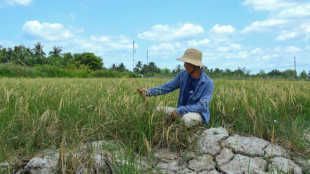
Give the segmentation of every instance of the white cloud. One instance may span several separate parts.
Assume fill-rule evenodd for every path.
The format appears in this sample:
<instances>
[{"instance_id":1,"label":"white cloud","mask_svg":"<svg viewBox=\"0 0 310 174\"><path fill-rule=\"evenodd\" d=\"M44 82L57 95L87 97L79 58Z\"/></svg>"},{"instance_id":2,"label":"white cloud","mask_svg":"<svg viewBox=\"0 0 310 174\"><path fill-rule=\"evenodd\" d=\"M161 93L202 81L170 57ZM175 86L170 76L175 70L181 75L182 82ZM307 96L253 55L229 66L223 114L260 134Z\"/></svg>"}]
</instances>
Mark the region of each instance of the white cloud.
<instances>
[{"instance_id":1,"label":"white cloud","mask_svg":"<svg viewBox=\"0 0 310 174\"><path fill-rule=\"evenodd\" d=\"M32 2L32 0L5 0L5 2L9 5L13 5L11 6L18 5L27 6L31 4Z\"/></svg>"},{"instance_id":2,"label":"white cloud","mask_svg":"<svg viewBox=\"0 0 310 174\"><path fill-rule=\"evenodd\" d=\"M247 33L253 31L261 32L264 31L269 31L282 25L286 24L288 21L281 19L266 19L268 20L261 21L257 21L253 22L250 26L245 27L242 32Z\"/></svg>"},{"instance_id":3,"label":"white cloud","mask_svg":"<svg viewBox=\"0 0 310 174\"><path fill-rule=\"evenodd\" d=\"M310 2L301 0L302 1L280 0L244 0L243 5L251 7L254 10L269 11L269 16L264 20L260 21L256 21L249 25L245 27L242 31L243 33L258 32L267 32L276 33L276 34L280 33L275 39L279 41L296 40L300 40L307 41L310 37L309 28L306 26L310 26L310 20L309 22L310 14Z\"/></svg>"},{"instance_id":4,"label":"white cloud","mask_svg":"<svg viewBox=\"0 0 310 174\"><path fill-rule=\"evenodd\" d=\"M286 8L280 11L278 16L282 18L306 18L310 16L310 3L306 4L296 5L292 5L288 8Z\"/></svg>"},{"instance_id":5,"label":"white cloud","mask_svg":"<svg viewBox=\"0 0 310 174\"><path fill-rule=\"evenodd\" d=\"M183 50L183 48L181 49L181 44L178 42L174 43L162 43L158 45L154 45L149 48L149 55L152 57L159 57L160 59L164 59L171 58L171 55L174 55L180 50Z\"/></svg>"},{"instance_id":6,"label":"white cloud","mask_svg":"<svg viewBox=\"0 0 310 174\"><path fill-rule=\"evenodd\" d=\"M237 58L245 59L248 58L248 53L245 51L240 51L239 53L238 51Z\"/></svg>"},{"instance_id":7,"label":"white cloud","mask_svg":"<svg viewBox=\"0 0 310 174\"><path fill-rule=\"evenodd\" d=\"M74 36L73 35L68 29L65 29L63 25L58 23L41 23L35 20L31 21L27 21L22 28L24 36L37 39L41 39L49 41L58 41L65 40Z\"/></svg>"},{"instance_id":8,"label":"white cloud","mask_svg":"<svg viewBox=\"0 0 310 174\"><path fill-rule=\"evenodd\" d=\"M253 54L257 54L258 55L263 53L263 50L260 48L256 48L251 52Z\"/></svg>"},{"instance_id":9,"label":"white cloud","mask_svg":"<svg viewBox=\"0 0 310 174\"><path fill-rule=\"evenodd\" d=\"M146 40L161 41L171 41L176 40L189 39L194 37L199 34L204 32L203 28L201 26L197 25L196 26L192 24L182 24L184 25L179 25L179 27L175 28L168 25L154 25L150 31L146 31L138 34L138 38Z\"/></svg>"},{"instance_id":10,"label":"white cloud","mask_svg":"<svg viewBox=\"0 0 310 174\"><path fill-rule=\"evenodd\" d=\"M218 47L218 49L216 50L223 52L231 51L238 50L239 50L243 47L241 45L237 44L231 44L230 46L226 47Z\"/></svg>"},{"instance_id":11,"label":"white cloud","mask_svg":"<svg viewBox=\"0 0 310 174\"><path fill-rule=\"evenodd\" d=\"M27 21L22 28L24 37L26 37L35 40L43 41L48 41L49 45L55 45L69 47L74 51L81 52L92 52L103 55L107 52L111 52L115 51L124 52L132 51L132 39L122 35L118 36L91 35L87 37L80 37L78 34L83 32L83 29L77 29L69 25L70 30L66 28L60 23L41 23L38 21L34 20L32 21ZM137 44L134 45L136 49L140 46Z\"/></svg>"},{"instance_id":12,"label":"white cloud","mask_svg":"<svg viewBox=\"0 0 310 174\"><path fill-rule=\"evenodd\" d=\"M204 39L199 41L193 40L192 40L188 42L188 46L192 47L196 47L209 45L210 41L209 39Z\"/></svg>"},{"instance_id":13,"label":"white cloud","mask_svg":"<svg viewBox=\"0 0 310 174\"><path fill-rule=\"evenodd\" d=\"M96 36L92 35L89 37L91 41L100 42L108 42L109 40L110 39L106 36Z\"/></svg>"},{"instance_id":14,"label":"white cloud","mask_svg":"<svg viewBox=\"0 0 310 174\"><path fill-rule=\"evenodd\" d=\"M132 40L127 37L122 35L117 37L101 36L97 36L91 35L89 38L89 40L82 40L79 42L82 46L84 48L91 49L89 50L102 52L111 51L131 51L133 46ZM140 46L139 45L135 43L135 47L136 49Z\"/></svg>"},{"instance_id":15,"label":"white cloud","mask_svg":"<svg viewBox=\"0 0 310 174\"><path fill-rule=\"evenodd\" d=\"M175 45L177 44L166 43L162 43L158 45L151 46L149 50L152 51L156 51L154 52L161 51L174 51L179 44Z\"/></svg>"},{"instance_id":16,"label":"white cloud","mask_svg":"<svg viewBox=\"0 0 310 174\"><path fill-rule=\"evenodd\" d=\"M266 55L262 56L262 59L265 60L278 58L278 55L276 54L272 54L270 55Z\"/></svg>"},{"instance_id":17,"label":"white cloud","mask_svg":"<svg viewBox=\"0 0 310 174\"><path fill-rule=\"evenodd\" d=\"M310 24L302 24L301 27L305 32L309 34L310 32Z\"/></svg>"},{"instance_id":18,"label":"white cloud","mask_svg":"<svg viewBox=\"0 0 310 174\"><path fill-rule=\"evenodd\" d=\"M291 53L296 53L301 51L301 48L294 46L288 46L290 47L286 47L285 50L286 52Z\"/></svg>"},{"instance_id":19,"label":"white cloud","mask_svg":"<svg viewBox=\"0 0 310 174\"><path fill-rule=\"evenodd\" d=\"M212 27L211 32L213 32L217 34L231 34L235 32L235 27L234 29L231 25L221 26L217 24Z\"/></svg>"},{"instance_id":20,"label":"white cloud","mask_svg":"<svg viewBox=\"0 0 310 174\"><path fill-rule=\"evenodd\" d=\"M280 34L277 38L276 36L276 39L282 41L287 40L294 39L299 35L295 32L288 32L290 33L285 33L281 35Z\"/></svg>"},{"instance_id":21,"label":"white cloud","mask_svg":"<svg viewBox=\"0 0 310 174\"><path fill-rule=\"evenodd\" d=\"M282 9L286 7L290 7L293 3L288 1L289 0L245 0L242 4L246 6L251 6L253 10L264 11L269 11L278 9Z\"/></svg>"}]
</instances>

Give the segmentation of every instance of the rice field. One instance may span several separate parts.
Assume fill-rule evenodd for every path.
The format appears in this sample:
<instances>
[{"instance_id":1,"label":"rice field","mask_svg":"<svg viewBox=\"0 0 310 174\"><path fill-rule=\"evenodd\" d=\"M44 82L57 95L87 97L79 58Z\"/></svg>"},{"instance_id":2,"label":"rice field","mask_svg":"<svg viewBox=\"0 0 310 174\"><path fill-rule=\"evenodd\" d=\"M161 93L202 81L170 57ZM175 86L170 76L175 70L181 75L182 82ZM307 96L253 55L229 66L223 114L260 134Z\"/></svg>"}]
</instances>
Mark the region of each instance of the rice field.
<instances>
[{"instance_id":1,"label":"rice field","mask_svg":"<svg viewBox=\"0 0 310 174\"><path fill-rule=\"evenodd\" d=\"M238 133L244 135L253 135L281 145L290 151L294 155L310 159L310 142L304 136L309 133L310 117L310 81L270 80L234 80L214 79L215 87L212 100L210 105L211 115L210 123L201 128L186 129L181 122L167 123L162 119L161 114L153 112L157 105L177 106L178 91L157 97L143 98L139 96L136 90L137 87L154 87L169 81L169 79L132 79L128 78L108 79L95 78L91 79L65 78L0 78L0 162L6 161L13 164L23 159L28 159L45 149L57 149L61 146L69 149L76 148L87 142L99 140L114 140L120 143L127 151L146 155L156 148L165 147L174 150L193 148L187 138L193 134L199 134L202 129L212 127L224 127L232 133Z\"/></svg>"}]
</instances>

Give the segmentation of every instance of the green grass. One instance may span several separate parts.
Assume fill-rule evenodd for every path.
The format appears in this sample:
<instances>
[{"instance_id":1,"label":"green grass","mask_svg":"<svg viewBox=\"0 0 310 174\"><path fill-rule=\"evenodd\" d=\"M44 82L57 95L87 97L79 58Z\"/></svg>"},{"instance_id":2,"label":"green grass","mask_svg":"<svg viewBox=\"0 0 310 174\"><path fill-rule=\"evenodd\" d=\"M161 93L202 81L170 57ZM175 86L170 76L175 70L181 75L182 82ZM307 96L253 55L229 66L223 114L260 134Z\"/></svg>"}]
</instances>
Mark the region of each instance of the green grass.
<instances>
[{"instance_id":1,"label":"green grass","mask_svg":"<svg viewBox=\"0 0 310 174\"><path fill-rule=\"evenodd\" d=\"M136 91L136 87L154 87L168 81L168 79L114 79L90 78L86 79L72 78L38 78L34 79L20 78L0 78L0 162L5 160L13 163L19 160L32 158L35 154L44 149L58 149L62 145L69 149L74 148L88 142L105 139L118 141L127 151L129 160L131 153L138 153L146 156L150 150L162 147L168 147L175 150L191 148L187 138L196 131L188 130L178 121L172 124L166 124L159 114L153 112L157 105L168 105L173 107L177 106L178 91L166 95L144 99L140 97ZM215 80L215 89L210 107L211 111L211 119L206 128L222 126L230 131L241 134L253 135L280 144L296 155L304 155L309 157L309 144L303 136L310 122L310 101L309 97L310 83L306 81L266 80ZM135 170L133 166L124 166L119 170L130 171Z\"/></svg>"}]
</instances>

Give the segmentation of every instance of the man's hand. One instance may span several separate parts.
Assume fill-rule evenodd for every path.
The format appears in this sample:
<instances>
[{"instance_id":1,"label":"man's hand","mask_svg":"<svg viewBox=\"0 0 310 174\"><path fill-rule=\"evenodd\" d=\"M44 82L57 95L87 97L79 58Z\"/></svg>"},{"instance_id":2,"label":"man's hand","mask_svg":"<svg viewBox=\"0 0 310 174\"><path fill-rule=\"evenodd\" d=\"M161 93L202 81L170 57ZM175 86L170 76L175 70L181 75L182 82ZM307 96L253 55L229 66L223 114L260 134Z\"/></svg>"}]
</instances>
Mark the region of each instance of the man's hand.
<instances>
[{"instance_id":1,"label":"man's hand","mask_svg":"<svg viewBox=\"0 0 310 174\"><path fill-rule=\"evenodd\" d=\"M175 121L177 119L178 115L175 109L171 114L170 119L171 117L171 121Z\"/></svg>"},{"instance_id":2,"label":"man's hand","mask_svg":"<svg viewBox=\"0 0 310 174\"><path fill-rule=\"evenodd\" d=\"M137 89L141 96L145 97L146 95L147 89L145 88L139 88Z\"/></svg>"}]
</instances>

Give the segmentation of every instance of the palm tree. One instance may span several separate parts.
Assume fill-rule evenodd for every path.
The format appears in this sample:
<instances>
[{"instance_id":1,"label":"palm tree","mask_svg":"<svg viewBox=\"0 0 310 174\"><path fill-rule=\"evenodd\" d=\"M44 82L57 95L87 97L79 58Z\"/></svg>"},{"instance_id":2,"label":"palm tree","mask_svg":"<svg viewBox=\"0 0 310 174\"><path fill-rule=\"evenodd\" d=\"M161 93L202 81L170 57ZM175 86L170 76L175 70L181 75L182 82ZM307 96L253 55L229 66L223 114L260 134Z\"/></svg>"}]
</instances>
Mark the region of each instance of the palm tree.
<instances>
[{"instance_id":1,"label":"palm tree","mask_svg":"<svg viewBox=\"0 0 310 174\"><path fill-rule=\"evenodd\" d=\"M120 72L122 72L126 71L126 67L125 67L124 63L121 63L117 68L116 66L116 70Z\"/></svg>"},{"instance_id":2,"label":"palm tree","mask_svg":"<svg viewBox=\"0 0 310 174\"><path fill-rule=\"evenodd\" d=\"M134 69L135 74L136 73L140 73L142 69L142 62L141 61L137 61L139 62L137 63L135 68Z\"/></svg>"},{"instance_id":3,"label":"palm tree","mask_svg":"<svg viewBox=\"0 0 310 174\"><path fill-rule=\"evenodd\" d=\"M182 71L181 65L177 65L176 70L174 70L178 73Z\"/></svg>"},{"instance_id":4,"label":"palm tree","mask_svg":"<svg viewBox=\"0 0 310 174\"><path fill-rule=\"evenodd\" d=\"M27 48L23 45L19 45L21 46L15 46L14 48L12 60L15 62L13 63L19 64L24 66L27 65L32 65L33 63L32 54L29 48Z\"/></svg>"},{"instance_id":5,"label":"palm tree","mask_svg":"<svg viewBox=\"0 0 310 174\"><path fill-rule=\"evenodd\" d=\"M110 70L116 70L117 67L115 63L111 65L113 66L110 67Z\"/></svg>"},{"instance_id":6,"label":"palm tree","mask_svg":"<svg viewBox=\"0 0 310 174\"><path fill-rule=\"evenodd\" d=\"M60 52L61 54L62 48L60 47L54 46L53 49L54 50L49 52L49 56L58 57L62 56L61 55Z\"/></svg>"},{"instance_id":7,"label":"palm tree","mask_svg":"<svg viewBox=\"0 0 310 174\"><path fill-rule=\"evenodd\" d=\"M39 59L43 57L44 55L45 57L45 54L43 50L43 46L44 47L39 41L36 45L35 43L35 48L32 49L33 52L36 59Z\"/></svg>"}]
</instances>

